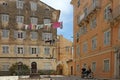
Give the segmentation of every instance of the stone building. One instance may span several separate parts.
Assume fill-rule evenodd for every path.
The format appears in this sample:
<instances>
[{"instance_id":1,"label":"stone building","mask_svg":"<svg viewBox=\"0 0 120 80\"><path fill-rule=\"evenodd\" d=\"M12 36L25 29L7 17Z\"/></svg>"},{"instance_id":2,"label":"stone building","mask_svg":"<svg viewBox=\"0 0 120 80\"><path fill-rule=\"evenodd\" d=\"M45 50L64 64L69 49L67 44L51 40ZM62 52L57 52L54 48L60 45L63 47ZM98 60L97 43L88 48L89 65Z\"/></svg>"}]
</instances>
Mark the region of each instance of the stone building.
<instances>
[{"instance_id":1,"label":"stone building","mask_svg":"<svg viewBox=\"0 0 120 80\"><path fill-rule=\"evenodd\" d=\"M0 72L4 72L6 74L9 70L9 68L12 64L17 63L22 63L28 65L31 70L30 72L32 73L36 73L40 70L56 70L56 50L53 49L56 48L56 44L55 42L57 35L57 29L53 28L49 25L47 24L53 23L58 21L60 13L60 10L57 10L44 3L39 0L0 0Z\"/></svg>"},{"instance_id":2,"label":"stone building","mask_svg":"<svg viewBox=\"0 0 120 80\"><path fill-rule=\"evenodd\" d=\"M74 54L75 52L74 59L74 75L81 75L81 68L84 67L86 68L90 67L94 75L94 77L99 78L120 78L120 0L71 0L71 4L73 5L74 9Z\"/></svg>"},{"instance_id":3,"label":"stone building","mask_svg":"<svg viewBox=\"0 0 120 80\"><path fill-rule=\"evenodd\" d=\"M72 72L73 70L69 68L73 67L72 63L73 55L73 45L72 41L69 40L63 37L63 35L58 35L57 40L57 50L56 48L57 52L57 73L61 75L72 75Z\"/></svg>"}]
</instances>

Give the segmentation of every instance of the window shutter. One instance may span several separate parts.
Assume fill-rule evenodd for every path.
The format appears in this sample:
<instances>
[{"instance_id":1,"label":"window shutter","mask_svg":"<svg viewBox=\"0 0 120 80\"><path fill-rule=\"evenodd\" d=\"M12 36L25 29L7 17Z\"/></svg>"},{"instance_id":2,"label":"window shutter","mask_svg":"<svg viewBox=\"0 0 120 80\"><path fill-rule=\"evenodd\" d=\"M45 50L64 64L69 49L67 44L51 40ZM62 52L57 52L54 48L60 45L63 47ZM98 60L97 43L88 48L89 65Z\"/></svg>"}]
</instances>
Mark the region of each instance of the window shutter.
<instances>
[{"instance_id":1,"label":"window shutter","mask_svg":"<svg viewBox=\"0 0 120 80\"><path fill-rule=\"evenodd\" d=\"M2 37L5 37L5 30L2 30Z\"/></svg>"},{"instance_id":2,"label":"window shutter","mask_svg":"<svg viewBox=\"0 0 120 80\"><path fill-rule=\"evenodd\" d=\"M45 33L42 33L42 40L45 40Z\"/></svg>"},{"instance_id":3,"label":"window shutter","mask_svg":"<svg viewBox=\"0 0 120 80\"><path fill-rule=\"evenodd\" d=\"M16 55L18 50L16 44L14 47L14 52Z\"/></svg>"},{"instance_id":4,"label":"window shutter","mask_svg":"<svg viewBox=\"0 0 120 80\"><path fill-rule=\"evenodd\" d=\"M26 37L26 32L24 30L23 35L24 40Z\"/></svg>"},{"instance_id":5,"label":"window shutter","mask_svg":"<svg viewBox=\"0 0 120 80\"><path fill-rule=\"evenodd\" d=\"M24 45L23 49L24 53L23 51L24 55L26 52L26 47Z\"/></svg>"},{"instance_id":6,"label":"window shutter","mask_svg":"<svg viewBox=\"0 0 120 80\"><path fill-rule=\"evenodd\" d=\"M40 53L40 49L38 45L37 50L37 54L39 54Z\"/></svg>"},{"instance_id":7,"label":"window shutter","mask_svg":"<svg viewBox=\"0 0 120 80\"><path fill-rule=\"evenodd\" d=\"M33 48L29 47L29 53L32 54L32 49Z\"/></svg>"},{"instance_id":8,"label":"window shutter","mask_svg":"<svg viewBox=\"0 0 120 80\"><path fill-rule=\"evenodd\" d=\"M104 32L104 44L106 44L106 32Z\"/></svg>"},{"instance_id":9,"label":"window shutter","mask_svg":"<svg viewBox=\"0 0 120 80\"><path fill-rule=\"evenodd\" d=\"M6 37L9 37L9 30L6 30Z\"/></svg>"},{"instance_id":10,"label":"window shutter","mask_svg":"<svg viewBox=\"0 0 120 80\"><path fill-rule=\"evenodd\" d=\"M14 31L14 38L17 38L18 36L18 32L16 31Z\"/></svg>"}]
</instances>

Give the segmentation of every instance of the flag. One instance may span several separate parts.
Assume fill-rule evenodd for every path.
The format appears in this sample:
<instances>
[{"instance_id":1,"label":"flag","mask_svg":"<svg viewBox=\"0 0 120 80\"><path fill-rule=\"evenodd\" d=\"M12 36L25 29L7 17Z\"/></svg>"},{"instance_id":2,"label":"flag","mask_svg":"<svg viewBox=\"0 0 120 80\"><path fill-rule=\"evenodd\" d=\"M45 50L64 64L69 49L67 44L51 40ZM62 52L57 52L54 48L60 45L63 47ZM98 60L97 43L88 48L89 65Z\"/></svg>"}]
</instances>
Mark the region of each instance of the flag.
<instances>
[{"instance_id":1,"label":"flag","mask_svg":"<svg viewBox=\"0 0 120 80\"><path fill-rule=\"evenodd\" d=\"M61 28L62 30L62 23L64 22L54 22L52 26L54 28Z\"/></svg>"}]
</instances>

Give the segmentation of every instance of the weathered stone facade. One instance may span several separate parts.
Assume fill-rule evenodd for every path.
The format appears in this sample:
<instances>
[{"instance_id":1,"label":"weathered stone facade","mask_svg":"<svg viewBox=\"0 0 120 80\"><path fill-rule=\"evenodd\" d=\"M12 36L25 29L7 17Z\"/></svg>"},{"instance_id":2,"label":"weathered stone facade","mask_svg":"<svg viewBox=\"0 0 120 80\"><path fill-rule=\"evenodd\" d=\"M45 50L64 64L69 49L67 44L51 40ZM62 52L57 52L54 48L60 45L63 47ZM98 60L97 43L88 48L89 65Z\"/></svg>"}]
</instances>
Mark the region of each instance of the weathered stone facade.
<instances>
[{"instance_id":1,"label":"weathered stone facade","mask_svg":"<svg viewBox=\"0 0 120 80\"><path fill-rule=\"evenodd\" d=\"M63 37L63 35L58 35L57 44L57 55L58 53L57 58L57 70L58 74L63 75L72 75L73 74L71 69L69 68L72 67L73 67L72 61L73 59L73 45L72 41L69 40Z\"/></svg>"},{"instance_id":2,"label":"weathered stone facade","mask_svg":"<svg viewBox=\"0 0 120 80\"><path fill-rule=\"evenodd\" d=\"M43 37L42 34L45 33L52 33L52 39L56 40L57 34L57 29L52 28L51 26L49 30L45 29L47 28L35 29L36 28L30 29L25 29L25 26L23 25L30 25L31 23L31 17L36 18L37 18L37 24L44 24L44 19L49 19L50 21L50 23L57 22L59 18L60 12L60 11L53 8L42 2L38 0L20 0L21 1L23 1L23 8L17 8L17 1L19 1L19 0L0 0L0 71L8 71L8 68L13 64L17 62L21 62L27 65L31 68L32 68L32 63L35 62L36 66L36 70L44 70L45 66L44 62L45 63L50 63L49 67L51 71L52 70L56 70L56 51L53 49L56 47L56 43L52 44L46 43L45 42L42 38ZM18 23L16 19L16 16L20 16L24 17L23 22L24 23ZM31 39L31 32L35 32L37 34L37 39ZM16 52L16 45L18 49L19 46L23 48L19 50L23 50L22 54L17 54L18 51ZM8 32L8 36L7 38L3 38L3 30L7 30ZM8 15L9 17L8 21L2 21L3 18L2 15ZM3 46L6 45L8 46L7 51L8 49L7 53L3 53ZM49 54L43 54L45 53L45 49L46 47L49 48ZM31 7L31 2L35 3L36 5L33 4L33 10ZM17 35L18 37L22 34L22 38L16 38L15 36ZM25 34L20 33L20 34L16 34L15 32L22 32ZM33 54L30 53L30 51L31 49L35 49L34 50L31 51ZM34 6L36 8L37 6L37 9L34 10ZM36 36L36 35L33 35L33 37ZM3 67L7 66L6 67L6 68ZM31 48L29 47L33 47ZM35 52L33 51L35 50ZM33 21L34 23L34 20Z\"/></svg>"}]
</instances>

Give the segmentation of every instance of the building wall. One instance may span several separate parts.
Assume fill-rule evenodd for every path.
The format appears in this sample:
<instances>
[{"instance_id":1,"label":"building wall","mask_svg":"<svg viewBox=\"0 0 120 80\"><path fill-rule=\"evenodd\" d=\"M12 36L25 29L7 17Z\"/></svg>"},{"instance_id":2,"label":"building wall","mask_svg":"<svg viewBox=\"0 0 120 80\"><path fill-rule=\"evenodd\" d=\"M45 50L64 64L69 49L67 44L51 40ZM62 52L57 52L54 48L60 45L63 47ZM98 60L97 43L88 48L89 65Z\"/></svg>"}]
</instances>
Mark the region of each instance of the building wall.
<instances>
[{"instance_id":1,"label":"building wall","mask_svg":"<svg viewBox=\"0 0 120 80\"><path fill-rule=\"evenodd\" d=\"M72 59L73 56L72 49L73 51L72 46L72 42L69 40L65 38L61 35L58 35L58 40L57 44L58 50L58 60L57 64L60 65L62 65L63 70L62 71L63 73L61 74L65 75L69 75L70 74L69 71L69 67L68 69L69 66L67 62L68 61ZM72 65L72 64L71 63L71 65Z\"/></svg>"},{"instance_id":2,"label":"building wall","mask_svg":"<svg viewBox=\"0 0 120 80\"><path fill-rule=\"evenodd\" d=\"M75 69L74 72L75 75L81 75L81 69L85 63L87 68L90 67L92 68L92 62L96 62L96 69L94 73L95 77L102 78L113 78L117 77L115 75L116 72L114 71L116 70L114 65L116 62L115 52L115 48L117 47L119 51L119 47L118 47L120 42L118 38L119 23L119 19L116 17L114 16L118 15L118 18L120 15L118 10L116 10L120 4L120 1L118 0L95 0L100 2L97 3L97 7L94 9L93 10L93 5L91 0L83 1L85 0L72 0L71 3L73 5L74 9L74 45L74 51L75 55L74 56L75 59L74 68L78 68L77 67L77 65L80 65L80 71L79 73L78 69ZM109 30L110 30L110 43L107 45L104 44L104 41L105 31ZM112 10L111 14L108 16L109 18L108 20L104 18L105 8L109 5ZM109 60L109 71L105 72L104 69L104 62L106 59ZM92 40L95 36L96 38L97 44L95 49L93 51L92 46ZM95 28L91 28L91 22L94 17L96 17L96 24ZM85 33L81 33L80 29L81 27L83 28L86 26L87 31ZM84 13L84 9L87 8L88 13L87 16L82 17L80 18ZM84 44L85 42L87 45L87 49L85 49L87 51L84 51ZM78 1L80 1L80 5L78 7ZM78 55L77 52L78 50L80 50ZM79 33L79 35L77 38L77 33ZM118 66L120 65L115 65ZM79 49L77 49L78 47Z\"/></svg>"},{"instance_id":3,"label":"building wall","mask_svg":"<svg viewBox=\"0 0 120 80\"><path fill-rule=\"evenodd\" d=\"M44 3L38 0L19 0L21 1L23 1L23 9L19 8L18 10L16 1L18 1L18 0L1 0L0 3L0 71L2 71L4 67L2 66L5 64L9 65L8 68L13 64L17 62L21 62L27 65L31 68L31 64L32 62L36 62L37 64L37 70L41 70L42 68L44 71L44 63L48 63L47 62L51 64L51 70L56 70L56 50L53 49L56 47L56 43L50 44L51 43L46 43L44 39L43 41L43 37L42 34L45 33L51 33L52 35L52 41L53 39L55 40L57 36L57 29L52 28L52 25L49 30L45 28L45 26L41 29L36 29L35 26L42 24L44 24L44 19L49 19L50 21L51 22L49 23L58 21L59 17L60 11L55 9ZM25 35L22 35L23 38L16 38L16 35L19 36L14 32L17 31L25 32ZM16 20L16 16L23 16L24 18L23 22L21 23L17 23ZM22 49L23 53L22 54L18 54L18 52L16 52L16 46L22 46L23 50ZM34 24L34 28L30 20L31 17L37 18L38 19L37 24ZM3 13L5 15L9 15L9 21L2 21L2 17ZM9 31L8 36L7 38L3 38L3 30L7 30ZM6 45L9 47L8 52L9 53L3 53L3 46ZM38 36L37 35L37 39L33 39L32 40L31 35L32 37L31 32L36 32ZM36 4L37 9L35 10L33 9L32 11L31 6L31 2L36 3ZM31 54L31 49L30 47L36 48L35 53L36 54ZM44 48L49 48L49 52L46 56ZM26 29L25 26L26 25L32 25L32 28L30 29ZM33 37L36 36L35 34ZM33 6L34 8L35 6L35 5Z\"/></svg>"}]
</instances>

